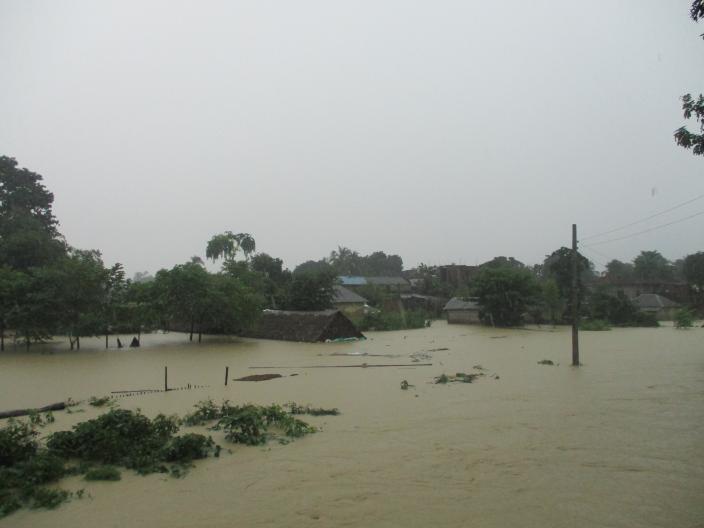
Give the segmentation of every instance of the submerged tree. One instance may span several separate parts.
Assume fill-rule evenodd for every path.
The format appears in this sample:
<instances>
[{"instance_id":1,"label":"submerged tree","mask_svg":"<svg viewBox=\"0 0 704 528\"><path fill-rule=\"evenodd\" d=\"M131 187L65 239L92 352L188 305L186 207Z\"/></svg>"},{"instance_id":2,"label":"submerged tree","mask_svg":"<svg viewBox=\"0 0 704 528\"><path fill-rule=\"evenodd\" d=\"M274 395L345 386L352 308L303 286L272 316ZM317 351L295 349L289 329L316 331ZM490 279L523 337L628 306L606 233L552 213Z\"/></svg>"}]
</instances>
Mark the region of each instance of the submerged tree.
<instances>
[{"instance_id":1,"label":"submerged tree","mask_svg":"<svg viewBox=\"0 0 704 528\"><path fill-rule=\"evenodd\" d=\"M540 293L540 287L534 276L529 271L503 267L482 269L473 281L473 293L478 297L481 307L480 316L484 322L498 326L516 326L522 324L524 314L530 305L535 304Z\"/></svg>"}]
</instances>

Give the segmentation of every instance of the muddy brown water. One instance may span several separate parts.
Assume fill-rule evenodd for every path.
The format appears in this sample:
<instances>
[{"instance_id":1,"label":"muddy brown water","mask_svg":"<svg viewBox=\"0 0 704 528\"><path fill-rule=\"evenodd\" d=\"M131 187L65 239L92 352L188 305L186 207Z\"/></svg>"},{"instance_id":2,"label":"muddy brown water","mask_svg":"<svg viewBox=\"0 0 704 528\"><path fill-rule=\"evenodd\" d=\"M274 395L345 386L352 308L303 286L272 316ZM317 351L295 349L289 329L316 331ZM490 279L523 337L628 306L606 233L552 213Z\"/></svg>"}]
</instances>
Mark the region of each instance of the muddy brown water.
<instances>
[{"instance_id":1,"label":"muddy brown water","mask_svg":"<svg viewBox=\"0 0 704 528\"><path fill-rule=\"evenodd\" d=\"M81 352L67 352L64 342L35 348L29 354L11 349L0 357L0 410L41 405L69 398L81 400L119 390L163 388L163 367L168 364L170 386L204 385L210 387L118 398L119 405L153 415L159 412L185 414L197 401L207 398L264 404L294 402L341 409L341 416L306 417L322 431L284 446L273 442L264 447L231 446L215 433L214 437L232 452L201 462L182 480L155 474L143 478L124 470L120 483L89 483L73 477L60 483L66 490L84 488L88 495L51 511L20 511L0 521L0 526L27 527L223 527L318 526L413 527L417 526L538 527L696 527L704 524L704 328L678 331L670 327L582 333L582 368L571 368L569 329L497 330L437 322L429 329L371 334L365 343L305 344L249 340L208 340L200 345L186 343L182 334L144 335L142 349L102 350L102 340L85 340ZM431 367L282 369L253 370L248 367L410 363L412 354L442 348L429 353ZM83 403L77 413L58 412L49 431L63 429L102 412ZM471 371L480 364L487 375L470 384L433 385L433 376ZM283 377L262 382L223 382L226 365L232 378L265 373L283 373ZM557 366L537 365L541 359L551 359ZM404 378L413 386L406 391L399 389Z\"/></svg>"}]
</instances>

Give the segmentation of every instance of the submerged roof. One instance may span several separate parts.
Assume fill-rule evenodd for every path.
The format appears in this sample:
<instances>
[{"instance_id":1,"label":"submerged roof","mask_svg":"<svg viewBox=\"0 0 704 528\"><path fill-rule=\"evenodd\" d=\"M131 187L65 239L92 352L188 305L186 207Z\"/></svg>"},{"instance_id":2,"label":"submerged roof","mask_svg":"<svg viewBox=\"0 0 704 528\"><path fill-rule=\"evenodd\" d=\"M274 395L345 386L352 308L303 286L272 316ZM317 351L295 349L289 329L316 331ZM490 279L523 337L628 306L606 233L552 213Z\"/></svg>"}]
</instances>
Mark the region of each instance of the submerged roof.
<instances>
[{"instance_id":1,"label":"submerged roof","mask_svg":"<svg viewBox=\"0 0 704 528\"><path fill-rule=\"evenodd\" d=\"M678 304L669 299L658 294L649 293L645 294L641 294L633 299L633 303L640 309L659 309L679 306Z\"/></svg>"},{"instance_id":2,"label":"submerged roof","mask_svg":"<svg viewBox=\"0 0 704 528\"><path fill-rule=\"evenodd\" d=\"M332 301L334 303L366 303L367 299L350 290L339 285L334 285L334 293Z\"/></svg>"},{"instance_id":3,"label":"submerged roof","mask_svg":"<svg viewBox=\"0 0 704 528\"><path fill-rule=\"evenodd\" d=\"M446 304L443 309L447 311L462 310L466 310L475 311L480 310L480 306L476 298L471 298L465 299L458 297L452 297Z\"/></svg>"},{"instance_id":4,"label":"submerged roof","mask_svg":"<svg viewBox=\"0 0 704 528\"><path fill-rule=\"evenodd\" d=\"M291 341L308 342L317 342L342 338L359 338L364 337L350 320L339 311L334 309L321 311L289 311L265 310L256 324L251 330L244 334L245 337Z\"/></svg>"},{"instance_id":5,"label":"submerged roof","mask_svg":"<svg viewBox=\"0 0 704 528\"><path fill-rule=\"evenodd\" d=\"M338 278L343 286L362 286L367 284L365 277L359 276L339 276Z\"/></svg>"}]
</instances>

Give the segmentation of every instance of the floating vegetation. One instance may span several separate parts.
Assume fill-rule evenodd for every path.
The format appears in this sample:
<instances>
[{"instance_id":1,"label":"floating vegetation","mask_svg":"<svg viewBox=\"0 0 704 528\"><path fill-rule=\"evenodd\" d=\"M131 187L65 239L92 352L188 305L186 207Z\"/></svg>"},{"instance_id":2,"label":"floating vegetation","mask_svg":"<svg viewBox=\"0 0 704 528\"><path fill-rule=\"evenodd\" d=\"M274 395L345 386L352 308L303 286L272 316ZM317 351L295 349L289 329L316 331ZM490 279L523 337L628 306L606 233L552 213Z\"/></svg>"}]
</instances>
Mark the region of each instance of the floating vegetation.
<instances>
[{"instance_id":1,"label":"floating vegetation","mask_svg":"<svg viewBox=\"0 0 704 528\"><path fill-rule=\"evenodd\" d=\"M485 376L484 372L472 373L457 372L454 376L449 376L444 373L434 379L435 384L444 384L456 382L467 383L471 383L477 379ZM495 379L499 377L494 375ZM481 370L485 370L481 366Z\"/></svg>"},{"instance_id":2,"label":"floating vegetation","mask_svg":"<svg viewBox=\"0 0 704 528\"><path fill-rule=\"evenodd\" d=\"M537 364L542 365L554 366L555 364L552 360L546 359L545 359L538 361Z\"/></svg>"},{"instance_id":3,"label":"floating vegetation","mask_svg":"<svg viewBox=\"0 0 704 528\"><path fill-rule=\"evenodd\" d=\"M608 331L612 329L608 322L600 319L593 319L591 320L586 320L579 323L579 329L585 331Z\"/></svg>"},{"instance_id":4,"label":"floating vegetation","mask_svg":"<svg viewBox=\"0 0 704 528\"><path fill-rule=\"evenodd\" d=\"M327 409L323 408L316 408L309 405L300 405L294 402L290 402L284 405L284 407L289 409L289 412L294 415L303 415L305 414L314 416L333 415L339 415L340 413L338 409L336 408Z\"/></svg>"},{"instance_id":5,"label":"floating vegetation","mask_svg":"<svg viewBox=\"0 0 704 528\"><path fill-rule=\"evenodd\" d=\"M400 386L402 390L408 390L409 387L411 387L407 380L402 380L402 381Z\"/></svg>"},{"instance_id":6,"label":"floating vegetation","mask_svg":"<svg viewBox=\"0 0 704 528\"><path fill-rule=\"evenodd\" d=\"M89 403L91 406L98 407L102 407L111 404L115 403L114 402L109 396L106 396L101 398L97 398L94 396L90 398Z\"/></svg>"}]
</instances>

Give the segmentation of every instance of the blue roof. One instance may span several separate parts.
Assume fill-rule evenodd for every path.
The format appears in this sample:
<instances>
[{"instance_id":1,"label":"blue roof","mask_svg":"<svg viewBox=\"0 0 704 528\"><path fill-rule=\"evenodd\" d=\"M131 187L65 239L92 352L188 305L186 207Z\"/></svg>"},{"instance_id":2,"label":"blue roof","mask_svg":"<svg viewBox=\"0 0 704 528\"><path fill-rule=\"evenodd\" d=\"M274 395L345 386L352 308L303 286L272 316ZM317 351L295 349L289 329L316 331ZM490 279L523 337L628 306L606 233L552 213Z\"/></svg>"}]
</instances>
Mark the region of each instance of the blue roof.
<instances>
[{"instance_id":1,"label":"blue roof","mask_svg":"<svg viewBox=\"0 0 704 528\"><path fill-rule=\"evenodd\" d=\"M347 286L359 286L366 285L367 281L365 277L359 276L338 276L339 279L342 285Z\"/></svg>"}]
</instances>

